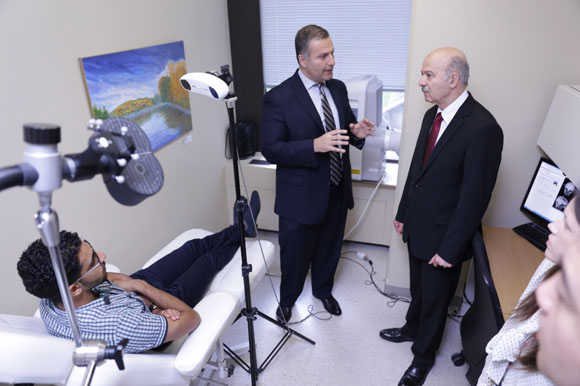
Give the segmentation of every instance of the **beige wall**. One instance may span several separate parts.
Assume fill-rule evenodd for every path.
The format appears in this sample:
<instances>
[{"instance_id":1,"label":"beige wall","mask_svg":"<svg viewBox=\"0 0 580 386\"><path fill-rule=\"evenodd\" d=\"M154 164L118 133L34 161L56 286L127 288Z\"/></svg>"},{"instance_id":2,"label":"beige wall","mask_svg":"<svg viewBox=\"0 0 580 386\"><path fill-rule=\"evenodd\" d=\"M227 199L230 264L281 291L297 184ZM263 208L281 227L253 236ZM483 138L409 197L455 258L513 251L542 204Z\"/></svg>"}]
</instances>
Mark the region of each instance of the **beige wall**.
<instances>
[{"instance_id":1,"label":"beige wall","mask_svg":"<svg viewBox=\"0 0 580 386\"><path fill-rule=\"evenodd\" d=\"M400 170L396 195L398 204L424 113L430 105L424 100L417 83L424 56L435 48L442 46L454 46L463 50L467 56L471 70L469 89L475 98L492 112L504 130L504 152L497 182L489 208L484 218L484 224L505 227L512 227L527 220L518 209L540 155L536 142L557 84L580 84L580 51L578 47L580 8L580 0L470 0L413 0L413 8L408 63ZM408 287L408 268L406 248L398 236L393 236L391 246L387 284L402 287Z\"/></svg>"},{"instance_id":2,"label":"beige wall","mask_svg":"<svg viewBox=\"0 0 580 386\"><path fill-rule=\"evenodd\" d=\"M183 40L188 71L217 70L221 64L231 63L226 0L182 0L160 1L149 0L53 1L14 1L0 0L0 105L1 117L0 167L22 162L22 124L28 122L45 122L61 124L62 139L59 149L63 154L80 152L86 148L90 133L86 128L90 113L77 58ZM226 161L223 155L225 133L228 123L225 104L199 95L190 97L193 123L192 142L186 146L181 139L156 152L165 172L165 183L161 192L135 207L123 207L110 197L100 177L72 184L67 182L54 195L53 206L60 215L61 228L78 231L126 272L133 272L143 264L145 256L150 256L173 237L192 226L216 230L228 224L231 210L225 207L226 202L223 169ZM38 302L25 292L15 269L19 255L29 242L38 237L33 221L33 215L39 207L37 195L26 188L14 188L0 193L0 241L3 251L0 263L0 301L3 313L32 314Z\"/></svg>"}]
</instances>

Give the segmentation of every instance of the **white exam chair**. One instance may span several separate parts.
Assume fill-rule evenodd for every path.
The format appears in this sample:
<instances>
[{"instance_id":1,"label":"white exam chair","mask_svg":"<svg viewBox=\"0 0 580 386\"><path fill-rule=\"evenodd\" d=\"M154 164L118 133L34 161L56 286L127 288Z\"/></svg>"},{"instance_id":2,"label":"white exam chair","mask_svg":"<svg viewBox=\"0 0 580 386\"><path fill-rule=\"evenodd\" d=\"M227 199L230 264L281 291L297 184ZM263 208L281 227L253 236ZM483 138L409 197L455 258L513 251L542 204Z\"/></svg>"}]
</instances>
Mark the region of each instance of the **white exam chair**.
<instances>
[{"instance_id":1,"label":"white exam chair","mask_svg":"<svg viewBox=\"0 0 580 386\"><path fill-rule=\"evenodd\" d=\"M145 353L124 355L125 370L119 371L111 359L95 369L92 386L171 385L187 385L198 376L215 351L219 362L223 359L222 337L242 309L245 299L241 269L241 252L238 248L236 255L214 278L205 296L194 308L201 315L201 325L187 337L175 341L163 352L150 351ZM50 336L40 318L0 314L0 382L15 384L22 383L34 383L64 385L80 385L86 369L72 366L74 342ZM268 266L274 258L274 246L271 242L246 239L248 263L254 267L249 277L253 289L266 272L266 266L262 257L262 249ZM192 229L181 234L148 261L143 267L146 267L192 238L200 238L212 233L201 229ZM111 264L107 264L111 268L115 267Z\"/></svg>"}]
</instances>

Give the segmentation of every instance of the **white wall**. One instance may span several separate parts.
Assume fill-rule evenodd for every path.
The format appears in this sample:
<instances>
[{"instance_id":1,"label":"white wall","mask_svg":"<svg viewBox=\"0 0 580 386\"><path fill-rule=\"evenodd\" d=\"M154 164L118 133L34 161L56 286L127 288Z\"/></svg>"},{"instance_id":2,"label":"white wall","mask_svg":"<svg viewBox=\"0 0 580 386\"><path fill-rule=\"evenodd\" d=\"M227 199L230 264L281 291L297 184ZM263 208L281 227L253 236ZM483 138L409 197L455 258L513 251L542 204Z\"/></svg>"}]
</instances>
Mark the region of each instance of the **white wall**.
<instances>
[{"instance_id":1,"label":"white wall","mask_svg":"<svg viewBox=\"0 0 580 386\"><path fill-rule=\"evenodd\" d=\"M430 104L425 102L417 84L423 59L433 49L443 46L456 46L464 51L470 64L471 74L468 88L476 99L492 112L504 130L504 151L497 182L489 208L483 222L491 226L512 227L528 220L518 209L540 155L536 142L557 84L580 84L580 51L577 46L580 33L580 0L509 0L438 0L414 0L412 18L406 88L406 96L397 197L397 206L408 170L423 115ZM399 237L394 235L391 244L387 284L408 288L408 271L407 252Z\"/></svg>"},{"instance_id":2,"label":"white wall","mask_svg":"<svg viewBox=\"0 0 580 386\"><path fill-rule=\"evenodd\" d=\"M23 143L22 124L29 122L45 122L60 124L62 140L59 149L63 154L80 152L86 148L90 133L86 128L90 113L81 74L78 58L183 40L188 71L217 70L221 64L231 63L226 0L123 0L80 1L72 0L42 1L14 1L0 0L0 106L1 116L0 167L22 162ZM72 184L67 182L54 194L53 207L59 213L61 229L76 230L125 272L132 272L169 240L186 229L197 226L215 231L228 224L231 211L226 205L223 171L226 161L223 155L225 132L228 122L225 104L197 95L190 97L193 123L192 143L185 145L180 139L155 153L165 172L165 183L161 192L134 207L123 207L110 197L100 177ZM39 208L37 194L26 188L13 188L0 193L0 240L3 250L0 262L0 301L3 313L31 314L37 306L37 299L25 292L16 271L16 264L21 251L39 235L34 225L33 215Z\"/></svg>"}]
</instances>

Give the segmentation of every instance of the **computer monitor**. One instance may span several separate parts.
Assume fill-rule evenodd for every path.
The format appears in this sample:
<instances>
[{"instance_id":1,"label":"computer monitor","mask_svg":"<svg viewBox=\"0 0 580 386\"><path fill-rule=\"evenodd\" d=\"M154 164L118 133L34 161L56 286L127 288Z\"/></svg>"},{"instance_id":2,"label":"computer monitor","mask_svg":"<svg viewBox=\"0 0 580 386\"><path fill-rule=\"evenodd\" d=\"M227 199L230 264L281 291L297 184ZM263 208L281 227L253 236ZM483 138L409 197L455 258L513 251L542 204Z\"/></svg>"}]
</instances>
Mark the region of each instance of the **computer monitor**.
<instances>
[{"instance_id":1,"label":"computer monitor","mask_svg":"<svg viewBox=\"0 0 580 386\"><path fill-rule=\"evenodd\" d=\"M549 223L563 217L563 212L565 208L575 195L576 191L576 187L554 163L546 158L542 157L539 162L535 171L531 182L522 203L521 208L522 211L540 225L545 226Z\"/></svg>"}]
</instances>

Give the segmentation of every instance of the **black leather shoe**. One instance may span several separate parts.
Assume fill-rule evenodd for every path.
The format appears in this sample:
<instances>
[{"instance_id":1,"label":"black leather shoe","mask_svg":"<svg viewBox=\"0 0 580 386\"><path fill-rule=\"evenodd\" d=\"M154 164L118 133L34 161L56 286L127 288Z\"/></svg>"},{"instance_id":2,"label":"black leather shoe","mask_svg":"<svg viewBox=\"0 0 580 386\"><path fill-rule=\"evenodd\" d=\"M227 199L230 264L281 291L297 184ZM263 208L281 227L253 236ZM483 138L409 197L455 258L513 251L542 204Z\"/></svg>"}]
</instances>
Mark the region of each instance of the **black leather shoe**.
<instances>
[{"instance_id":1,"label":"black leather shoe","mask_svg":"<svg viewBox=\"0 0 580 386\"><path fill-rule=\"evenodd\" d=\"M398 343L408 341L414 342L415 340L414 338L407 335L403 333L401 328L392 328L388 329L385 329L381 330L379 334L381 338L391 342Z\"/></svg>"},{"instance_id":2,"label":"black leather shoe","mask_svg":"<svg viewBox=\"0 0 580 386\"><path fill-rule=\"evenodd\" d=\"M279 322L283 324L285 324L290 321L292 314L292 307L280 306L279 306L276 311L276 317Z\"/></svg>"},{"instance_id":3,"label":"black leather shoe","mask_svg":"<svg viewBox=\"0 0 580 386\"><path fill-rule=\"evenodd\" d=\"M325 309L325 310L334 315L338 316L342 314L342 311L339 304L335 298L331 295L327 298L322 300L323 305Z\"/></svg>"},{"instance_id":4,"label":"black leather shoe","mask_svg":"<svg viewBox=\"0 0 580 386\"><path fill-rule=\"evenodd\" d=\"M431 369L431 367L426 368L422 368L411 365L405 372L399 382L397 386L419 386L423 385L429 372Z\"/></svg>"}]
</instances>

